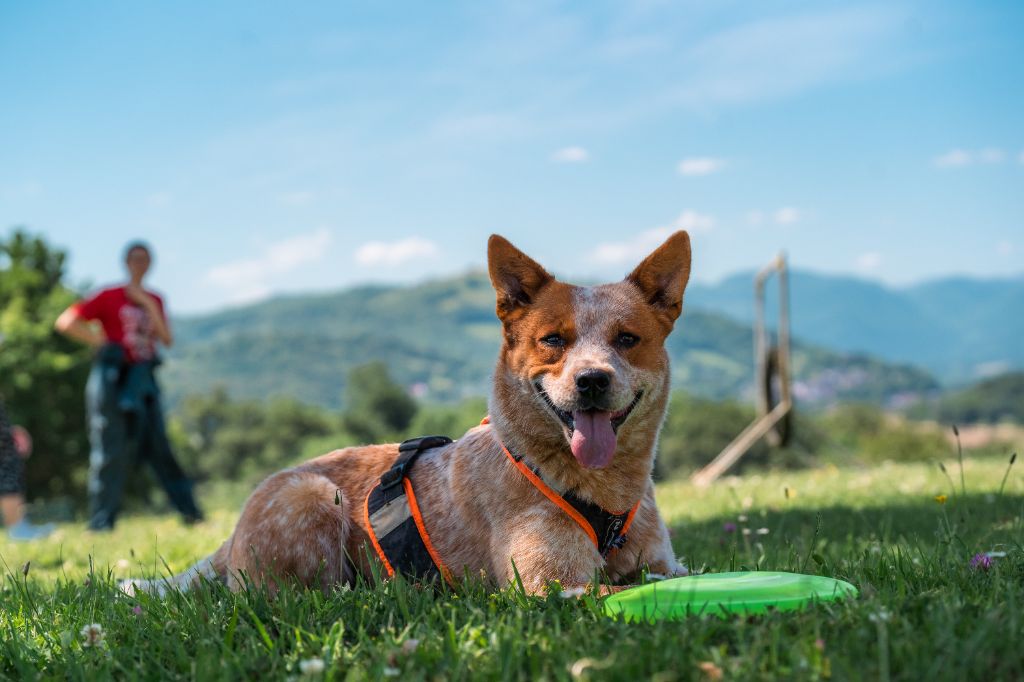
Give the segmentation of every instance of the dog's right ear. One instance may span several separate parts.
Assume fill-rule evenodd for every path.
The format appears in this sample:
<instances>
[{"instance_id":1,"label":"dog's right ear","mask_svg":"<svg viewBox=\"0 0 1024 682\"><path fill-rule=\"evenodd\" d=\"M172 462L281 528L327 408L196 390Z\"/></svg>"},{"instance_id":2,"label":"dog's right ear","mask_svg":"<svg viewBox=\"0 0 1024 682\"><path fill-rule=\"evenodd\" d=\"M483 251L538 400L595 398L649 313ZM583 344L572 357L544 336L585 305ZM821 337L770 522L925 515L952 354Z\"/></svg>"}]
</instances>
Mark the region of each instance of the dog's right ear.
<instances>
[{"instance_id":1,"label":"dog's right ear","mask_svg":"<svg viewBox=\"0 0 1024 682\"><path fill-rule=\"evenodd\" d=\"M490 278L497 295L497 315L503 321L515 311L531 304L537 293L554 279L542 266L514 246L510 241L494 233L488 240L488 266Z\"/></svg>"}]
</instances>

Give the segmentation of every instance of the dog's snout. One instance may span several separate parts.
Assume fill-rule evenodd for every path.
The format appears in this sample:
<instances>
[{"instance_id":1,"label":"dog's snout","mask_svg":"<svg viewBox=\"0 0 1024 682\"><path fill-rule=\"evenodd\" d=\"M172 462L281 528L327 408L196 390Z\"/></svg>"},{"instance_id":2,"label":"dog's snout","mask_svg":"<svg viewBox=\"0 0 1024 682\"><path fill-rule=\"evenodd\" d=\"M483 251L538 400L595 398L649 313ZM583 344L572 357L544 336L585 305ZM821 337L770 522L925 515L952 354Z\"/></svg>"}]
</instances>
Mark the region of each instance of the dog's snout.
<instances>
[{"instance_id":1,"label":"dog's snout","mask_svg":"<svg viewBox=\"0 0 1024 682\"><path fill-rule=\"evenodd\" d=\"M582 395L591 398L596 398L607 392L611 384L611 378L608 372L597 370L585 370L577 375L575 381L577 391Z\"/></svg>"}]
</instances>

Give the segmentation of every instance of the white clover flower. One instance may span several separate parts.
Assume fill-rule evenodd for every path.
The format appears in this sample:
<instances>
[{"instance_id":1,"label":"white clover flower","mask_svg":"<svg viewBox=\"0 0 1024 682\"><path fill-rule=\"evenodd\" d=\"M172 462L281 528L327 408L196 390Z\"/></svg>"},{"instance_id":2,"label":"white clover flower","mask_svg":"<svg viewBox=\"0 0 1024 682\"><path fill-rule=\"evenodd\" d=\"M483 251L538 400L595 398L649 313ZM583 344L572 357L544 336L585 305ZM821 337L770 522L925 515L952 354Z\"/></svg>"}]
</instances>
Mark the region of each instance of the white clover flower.
<instances>
[{"instance_id":1,"label":"white clover flower","mask_svg":"<svg viewBox=\"0 0 1024 682\"><path fill-rule=\"evenodd\" d=\"M882 623L887 622L891 619L891 615L885 608L881 608L877 611L869 614L869 620L876 623Z\"/></svg>"},{"instance_id":2,"label":"white clover flower","mask_svg":"<svg viewBox=\"0 0 1024 682\"><path fill-rule=\"evenodd\" d=\"M323 659L318 657L312 657L314 658L304 659L299 661L299 669L303 675L308 676L318 675L324 672L325 666Z\"/></svg>"},{"instance_id":3,"label":"white clover flower","mask_svg":"<svg viewBox=\"0 0 1024 682\"><path fill-rule=\"evenodd\" d=\"M97 623L84 625L80 632L83 647L100 647L104 646L104 642L105 634L102 625Z\"/></svg>"},{"instance_id":4,"label":"white clover flower","mask_svg":"<svg viewBox=\"0 0 1024 682\"><path fill-rule=\"evenodd\" d=\"M585 594L585 588L581 586L566 589L560 592L560 598L566 599L579 598Z\"/></svg>"},{"instance_id":5,"label":"white clover flower","mask_svg":"<svg viewBox=\"0 0 1024 682\"><path fill-rule=\"evenodd\" d=\"M758 534L756 535L766 535L770 532L768 528L764 527L757 529L756 533Z\"/></svg>"}]
</instances>

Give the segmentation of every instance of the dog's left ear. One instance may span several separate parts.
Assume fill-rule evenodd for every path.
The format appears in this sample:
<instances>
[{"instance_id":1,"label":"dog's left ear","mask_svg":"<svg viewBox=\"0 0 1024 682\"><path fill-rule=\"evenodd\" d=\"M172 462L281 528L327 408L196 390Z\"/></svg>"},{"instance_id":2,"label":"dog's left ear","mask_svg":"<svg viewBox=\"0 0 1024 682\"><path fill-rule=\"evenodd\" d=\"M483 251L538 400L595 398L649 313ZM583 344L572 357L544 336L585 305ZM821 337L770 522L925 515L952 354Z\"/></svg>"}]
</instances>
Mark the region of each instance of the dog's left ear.
<instances>
[{"instance_id":1,"label":"dog's left ear","mask_svg":"<svg viewBox=\"0 0 1024 682\"><path fill-rule=\"evenodd\" d=\"M529 305L540 290L555 279L544 268L500 235L493 234L488 240L488 265L490 278L497 295L497 315L503 321L515 311Z\"/></svg>"},{"instance_id":2,"label":"dog's left ear","mask_svg":"<svg viewBox=\"0 0 1024 682\"><path fill-rule=\"evenodd\" d=\"M691 254L690 241L687 231L678 231L673 234L657 249L649 255L625 279L638 287L650 305L656 307L669 317L670 323L678 318L682 309L683 294L690 275Z\"/></svg>"}]
</instances>

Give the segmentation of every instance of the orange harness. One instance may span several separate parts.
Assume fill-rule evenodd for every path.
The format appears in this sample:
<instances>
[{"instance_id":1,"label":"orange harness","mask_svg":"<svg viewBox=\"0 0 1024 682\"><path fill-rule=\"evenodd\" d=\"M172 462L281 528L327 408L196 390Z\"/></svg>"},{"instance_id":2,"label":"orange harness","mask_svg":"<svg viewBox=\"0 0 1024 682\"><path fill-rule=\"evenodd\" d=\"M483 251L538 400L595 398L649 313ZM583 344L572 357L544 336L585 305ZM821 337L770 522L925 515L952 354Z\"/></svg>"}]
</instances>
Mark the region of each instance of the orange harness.
<instances>
[{"instance_id":1,"label":"orange harness","mask_svg":"<svg viewBox=\"0 0 1024 682\"><path fill-rule=\"evenodd\" d=\"M559 492L551 485L545 481L539 469L528 466L521 457L514 456L505 445L499 441L503 452L512 463L539 491L560 508L577 524L592 541L602 557L607 557L609 553L621 547L626 542L626 534L640 505L640 501L627 511L617 513L608 511L593 502L581 498L571 491ZM485 425L490 423L488 416L480 424Z\"/></svg>"},{"instance_id":2,"label":"orange harness","mask_svg":"<svg viewBox=\"0 0 1024 682\"><path fill-rule=\"evenodd\" d=\"M367 531L372 545L389 578L399 572L417 580L431 582L439 577L453 585L453 577L430 540L409 476L416 459L425 451L452 443L450 438L439 436L430 436L405 441L399 447L399 455L394 464L381 477L380 481L367 495L364 510ZM590 539L602 557L623 546L627 532L640 505L639 501L628 511L617 513L609 512L593 502L580 498L570 491L560 493L544 480L539 470L527 466L521 457L516 457L499 441L503 451L510 461L539 491L568 515ZM482 424L489 424L486 417Z\"/></svg>"}]
</instances>

